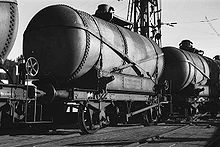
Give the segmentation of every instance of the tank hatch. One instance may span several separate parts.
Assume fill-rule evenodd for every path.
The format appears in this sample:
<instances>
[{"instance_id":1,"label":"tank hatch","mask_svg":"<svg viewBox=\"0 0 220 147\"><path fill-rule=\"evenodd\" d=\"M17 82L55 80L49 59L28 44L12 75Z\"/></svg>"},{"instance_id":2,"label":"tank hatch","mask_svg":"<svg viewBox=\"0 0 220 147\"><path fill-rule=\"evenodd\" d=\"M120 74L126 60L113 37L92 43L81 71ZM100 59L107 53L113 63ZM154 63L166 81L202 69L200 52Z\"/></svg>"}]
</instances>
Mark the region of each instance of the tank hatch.
<instances>
[{"instance_id":1,"label":"tank hatch","mask_svg":"<svg viewBox=\"0 0 220 147\"><path fill-rule=\"evenodd\" d=\"M94 16L107 21L118 25L124 27L128 26L133 25L132 23L114 14L114 8L106 4L102 4L98 6L98 8L95 13Z\"/></svg>"},{"instance_id":2,"label":"tank hatch","mask_svg":"<svg viewBox=\"0 0 220 147\"><path fill-rule=\"evenodd\" d=\"M197 49L193 47L193 43L189 40L182 40L180 44L179 43L179 48L183 50L187 51L201 55L205 54L204 53L204 51L200 50Z\"/></svg>"},{"instance_id":3,"label":"tank hatch","mask_svg":"<svg viewBox=\"0 0 220 147\"><path fill-rule=\"evenodd\" d=\"M220 62L220 55L216 55L213 59L215 60L219 60Z\"/></svg>"}]
</instances>

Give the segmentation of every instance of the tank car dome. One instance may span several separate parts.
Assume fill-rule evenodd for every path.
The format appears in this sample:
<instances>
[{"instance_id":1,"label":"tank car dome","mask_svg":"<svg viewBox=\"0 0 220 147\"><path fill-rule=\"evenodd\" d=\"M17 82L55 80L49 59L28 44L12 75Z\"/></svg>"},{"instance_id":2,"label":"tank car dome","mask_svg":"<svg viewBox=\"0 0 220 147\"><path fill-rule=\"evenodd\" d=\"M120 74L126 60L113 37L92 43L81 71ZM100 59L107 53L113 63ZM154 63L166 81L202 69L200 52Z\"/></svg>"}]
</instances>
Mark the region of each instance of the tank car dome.
<instances>
[{"instance_id":1,"label":"tank car dome","mask_svg":"<svg viewBox=\"0 0 220 147\"><path fill-rule=\"evenodd\" d=\"M4 61L6 59L12 48L14 44L16 38L18 27L18 14L17 1L15 0L0 0L0 23L1 21L0 28L0 59L1 57Z\"/></svg>"},{"instance_id":2,"label":"tank car dome","mask_svg":"<svg viewBox=\"0 0 220 147\"><path fill-rule=\"evenodd\" d=\"M37 74L38 78L42 78L46 76L52 77L58 80L67 80L80 77L84 74L89 71L98 59L99 51L94 51L92 44L88 41L90 38L89 34L85 30L85 25L82 19L79 15L80 12L68 6L64 5L53 5L43 9L34 16L28 25L24 33L23 52L25 59L27 59L30 57L35 57L39 63L40 67L38 75ZM91 55L95 54L95 56Z\"/></svg>"}]
</instances>

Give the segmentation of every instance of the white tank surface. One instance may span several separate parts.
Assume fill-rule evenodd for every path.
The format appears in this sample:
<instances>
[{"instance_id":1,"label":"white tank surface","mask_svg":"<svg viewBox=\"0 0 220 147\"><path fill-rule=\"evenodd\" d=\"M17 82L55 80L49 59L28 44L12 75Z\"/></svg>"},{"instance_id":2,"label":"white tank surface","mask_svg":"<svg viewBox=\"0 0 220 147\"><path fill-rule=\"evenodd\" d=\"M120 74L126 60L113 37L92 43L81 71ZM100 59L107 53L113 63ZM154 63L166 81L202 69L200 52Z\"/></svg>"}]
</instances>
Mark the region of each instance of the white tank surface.
<instances>
[{"instance_id":1,"label":"white tank surface","mask_svg":"<svg viewBox=\"0 0 220 147\"><path fill-rule=\"evenodd\" d=\"M17 1L15 0L0 0L0 59L1 57L4 61L6 59L12 48L14 44L17 33L18 27L18 14Z\"/></svg>"}]
</instances>

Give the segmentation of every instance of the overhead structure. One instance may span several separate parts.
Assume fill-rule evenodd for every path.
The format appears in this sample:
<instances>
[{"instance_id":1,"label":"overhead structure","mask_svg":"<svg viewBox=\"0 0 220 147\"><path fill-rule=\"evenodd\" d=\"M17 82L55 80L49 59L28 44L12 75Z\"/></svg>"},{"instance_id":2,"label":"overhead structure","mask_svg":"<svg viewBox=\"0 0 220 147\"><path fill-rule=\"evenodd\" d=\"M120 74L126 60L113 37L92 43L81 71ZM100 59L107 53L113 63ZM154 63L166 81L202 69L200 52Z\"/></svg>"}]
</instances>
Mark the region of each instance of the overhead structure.
<instances>
[{"instance_id":1,"label":"overhead structure","mask_svg":"<svg viewBox=\"0 0 220 147\"><path fill-rule=\"evenodd\" d=\"M129 0L129 4L128 9L127 18L129 21L134 23L134 24L131 29L135 32L136 32L142 35L150 38L154 40L160 47L161 45L161 2L158 2L158 0Z\"/></svg>"}]
</instances>

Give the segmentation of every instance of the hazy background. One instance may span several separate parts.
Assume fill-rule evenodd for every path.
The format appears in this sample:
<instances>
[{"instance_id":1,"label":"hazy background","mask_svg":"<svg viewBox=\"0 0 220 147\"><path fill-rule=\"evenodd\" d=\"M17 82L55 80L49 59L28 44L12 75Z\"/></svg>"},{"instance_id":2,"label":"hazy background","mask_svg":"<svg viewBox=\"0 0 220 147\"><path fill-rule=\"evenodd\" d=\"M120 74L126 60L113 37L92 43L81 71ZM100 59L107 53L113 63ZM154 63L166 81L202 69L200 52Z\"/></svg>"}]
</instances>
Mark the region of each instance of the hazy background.
<instances>
[{"instance_id":1,"label":"hazy background","mask_svg":"<svg viewBox=\"0 0 220 147\"><path fill-rule=\"evenodd\" d=\"M168 23L177 22L177 23L174 27L166 26L162 26L162 46L174 46L178 47L178 44L184 39L190 39L193 43L195 48L205 51L205 55L211 58L218 54L219 56L220 54L220 0L162 0L162 22ZM15 59L22 54L22 49L23 33L26 27L33 16L39 11L47 6L57 4L65 4L69 5L74 8L84 11L90 14L94 14L96 10L98 5L104 3L111 5L115 8L115 14L120 16L126 19L127 12L128 0L119 1L117 0L17 0L18 4L19 14L19 25L18 34L16 39L15 44L11 52L8 57L10 59ZM210 20L210 23L206 22L205 16Z\"/></svg>"}]
</instances>

